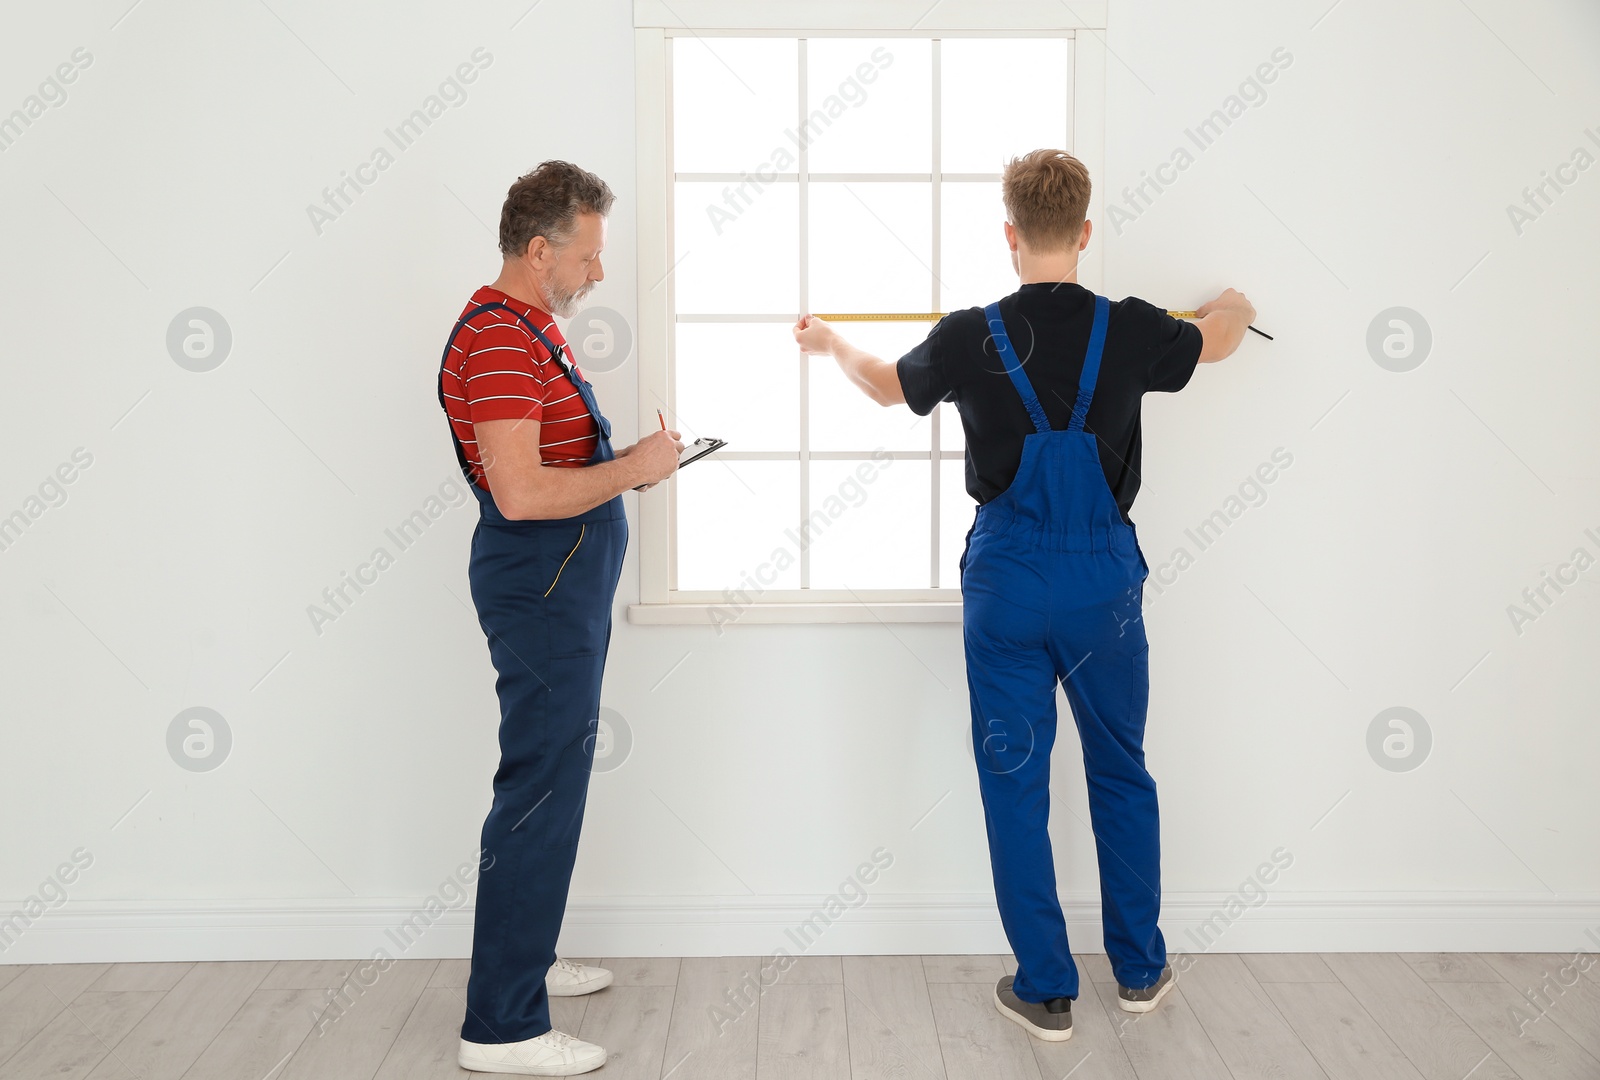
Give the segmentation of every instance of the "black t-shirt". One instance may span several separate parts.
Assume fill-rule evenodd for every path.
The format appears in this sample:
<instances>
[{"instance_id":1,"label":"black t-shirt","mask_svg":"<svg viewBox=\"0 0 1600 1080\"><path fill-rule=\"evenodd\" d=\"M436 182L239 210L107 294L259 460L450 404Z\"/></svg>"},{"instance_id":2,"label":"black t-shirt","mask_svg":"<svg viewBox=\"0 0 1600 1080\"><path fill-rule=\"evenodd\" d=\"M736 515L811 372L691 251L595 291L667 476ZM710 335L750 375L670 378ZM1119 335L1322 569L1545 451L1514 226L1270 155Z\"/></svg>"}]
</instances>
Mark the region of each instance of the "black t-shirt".
<instances>
[{"instance_id":1,"label":"black t-shirt","mask_svg":"<svg viewBox=\"0 0 1600 1080\"><path fill-rule=\"evenodd\" d=\"M981 505L1008 489L1020 464L1024 437L1035 430L1019 394L1004 368L989 333L982 307L948 313L922 342L898 361L897 372L908 404L918 415L928 415L941 400L953 401L962 420L966 441L966 487ZM1141 396L1149 391L1176 392L1186 385L1197 365L1203 343L1199 328L1135 297L1111 302L1103 357L1085 428L1096 435L1104 474L1125 521L1141 484ZM1029 283L998 302L1007 333L1052 427L1064 431L1070 419L1093 320L1094 294L1076 283Z\"/></svg>"}]
</instances>

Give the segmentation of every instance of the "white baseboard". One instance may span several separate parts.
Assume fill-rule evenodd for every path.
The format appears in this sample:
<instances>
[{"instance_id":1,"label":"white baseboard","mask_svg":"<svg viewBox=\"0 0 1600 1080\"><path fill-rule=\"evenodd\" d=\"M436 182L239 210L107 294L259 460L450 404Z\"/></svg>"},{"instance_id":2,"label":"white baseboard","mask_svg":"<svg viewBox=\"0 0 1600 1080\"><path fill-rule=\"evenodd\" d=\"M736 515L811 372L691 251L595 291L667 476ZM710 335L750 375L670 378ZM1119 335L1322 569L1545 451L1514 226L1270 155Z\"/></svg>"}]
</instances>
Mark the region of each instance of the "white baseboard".
<instances>
[{"instance_id":1,"label":"white baseboard","mask_svg":"<svg viewBox=\"0 0 1600 1080\"><path fill-rule=\"evenodd\" d=\"M466 905L419 918L416 899L283 900L244 901L71 901L22 927L0 924L0 964L367 957L381 949L396 959L470 956L473 907ZM981 894L881 894L829 921L816 919L817 897L573 897L559 946L564 955L587 957L803 954L1008 953L992 896ZM1568 952L1600 950L1600 896L1496 893L1280 893L1228 920L1217 895L1166 894L1161 923L1170 952L1436 951ZM1063 897L1074 950L1102 952L1097 896ZM14 906L0 903L0 918ZM401 933L409 918L416 930Z\"/></svg>"}]
</instances>

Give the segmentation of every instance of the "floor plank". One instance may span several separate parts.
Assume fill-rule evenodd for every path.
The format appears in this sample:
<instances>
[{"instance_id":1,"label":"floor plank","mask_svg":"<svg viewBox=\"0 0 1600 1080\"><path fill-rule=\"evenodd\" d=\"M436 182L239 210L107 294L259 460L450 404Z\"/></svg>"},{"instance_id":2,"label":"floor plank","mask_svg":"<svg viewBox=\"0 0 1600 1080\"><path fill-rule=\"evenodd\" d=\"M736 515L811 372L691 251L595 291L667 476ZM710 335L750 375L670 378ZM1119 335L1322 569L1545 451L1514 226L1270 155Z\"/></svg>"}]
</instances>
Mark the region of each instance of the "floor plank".
<instances>
[{"instance_id":1,"label":"floor plank","mask_svg":"<svg viewBox=\"0 0 1600 1080\"><path fill-rule=\"evenodd\" d=\"M1467 953L1407 953L1398 955L1424 980L1431 983L1444 982L1496 982L1503 981L1496 971L1479 955Z\"/></svg>"},{"instance_id":2,"label":"floor plank","mask_svg":"<svg viewBox=\"0 0 1600 1080\"><path fill-rule=\"evenodd\" d=\"M755 1080L757 1065L759 1012L761 1007L760 989L748 980L760 978L761 957L695 957L683 959L671 1018L663 1076L675 1076L683 1080Z\"/></svg>"},{"instance_id":3,"label":"floor plank","mask_svg":"<svg viewBox=\"0 0 1600 1080\"><path fill-rule=\"evenodd\" d=\"M1031 1037L1013 1022L1000 1015L993 1005L994 983L958 982L929 983L928 988L948 1080L1040 1080L1041 1074L1030 1045Z\"/></svg>"},{"instance_id":4,"label":"floor plank","mask_svg":"<svg viewBox=\"0 0 1600 1080\"><path fill-rule=\"evenodd\" d=\"M279 961L262 982L259 989L334 989L344 985L361 961L348 959L330 959L326 960L311 960Z\"/></svg>"},{"instance_id":5,"label":"floor plank","mask_svg":"<svg viewBox=\"0 0 1600 1080\"><path fill-rule=\"evenodd\" d=\"M547 998L552 1027L569 1035L575 1035L581 1028L585 1018L590 998L586 995L578 997L551 997Z\"/></svg>"},{"instance_id":6,"label":"floor plank","mask_svg":"<svg viewBox=\"0 0 1600 1080\"><path fill-rule=\"evenodd\" d=\"M1325 1080L1325 1073L1293 1029L1280 1014L1239 955L1217 954L1197 957L1181 975L1185 999L1235 1080Z\"/></svg>"},{"instance_id":7,"label":"floor plank","mask_svg":"<svg viewBox=\"0 0 1600 1080\"><path fill-rule=\"evenodd\" d=\"M992 987L1003 975L1014 972L1014 967L1008 970L999 956L983 955L923 955L922 960L927 983L978 983Z\"/></svg>"},{"instance_id":8,"label":"floor plank","mask_svg":"<svg viewBox=\"0 0 1600 1080\"><path fill-rule=\"evenodd\" d=\"M66 1004L83 992L110 968L105 964L74 964L70 965L33 965L26 968L0 991L0 1063L5 1061L64 1011Z\"/></svg>"},{"instance_id":9,"label":"floor plank","mask_svg":"<svg viewBox=\"0 0 1600 1080\"><path fill-rule=\"evenodd\" d=\"M462 1070L456 1063L463 1015L463 1001L456 988L430 985L422 989L416 1004L372 1080L467 1080L485 1075Z\"/></svg>"},{"instance_id":10,"label":"floor plank","mask_svg":"<svg viewBox=\"0 0 1600 1080\"><path fill-rule=\"evenodd\" d=\"M157 962L153 963L114 963L108 971L88 987L88 991L101 992L134 991L169 991L196 965L192 962Z\"/></svg>"},{"instance_id":11,"label":"floor plank","mask_svg":"<svg viewBox=\"0 0 1600 1080\"><path fill-rule=\"evenodd\" d=\"M1600 967L1592 953L1576 959L1573 955L1551 954L1487 954L1483 957L1527 1002L1525 1008L1535 1014L1544 1012L1574 1040L1593 1056L1600 1057L1600 980Z\"/></svg>"},{"instance_id":12,"label":"floor plank","mask_svg":"<svg viewBox=\"0 0 1600 1080\"><path fill-rule=\"evenodd\" d=\"M842 984L842 956L795 956L782 974L781 981L782 985L801 984Z\"/></svg>"},{"instance_id":13,"label":"floor plank","mask_svg":"<svg viewBox=\"0 0 1600 1080\"><path fill-rule=\"evenodd\" d=\"M437 960L400 960L392 961L386 970L379 971L376 964L357 968L338 996L329 1001L277 1080L326 1080L333 1077L371 1077L383 1062L437 966ZM371 979L371 986L361 985Z\"/></svg>"},{"instance_id":14,"label":"floor plank","mask_svg":"<svg viewBox=\"0 0 1600 1080\"><path fill-rule=\"evenodd\" d=\"M1103 970L1104 978L1092 977L1090 981L1104 1014L1140 1080L1230 1080L1228 1069L1187 1001L1181 974L1179 983L1153 1012L1142 1014L1126 1013L1118 1006L1117 985L1108 965L1094 964L1095 959L1104 962L1104 956L1089 955L1086 967L1097 976ZM1080 989L1079 1001L1085 1000Z\"/></svg>"},{"instance_id":15,"label":"floor plank","mask_svg":"<svg viewBox=\"0 0 1600 1080\"><path fill-rule=\"evenodd\" d=\"M849 1075L849 1050L846 1026L844 991L841 982L790 983L786 980L768 989L762 1001L758 1021L757 1075L763 1080L834 1080Z\"/></svg>"},{"instance_id":16,"label":"floor plank","mask_svg":"<svg viewBox=\"0 0 1600 1080\"><path fill-rule=\"evenodd\" d=\"M601 962L603 966L613 971L615 986L676 986L681 962L679 957L659 958L610 958Z\"/></svg>"},{"instance_id":17,"label":"floor plank","mask_svg":"<svg viewBox=\"0 0 1600 1080\"><path fill-rule=\"evenodd\" d=\"M1258 983L1279 982L1335 982L1339 981L1320 955L1313 953L1282 953L1278 954L1241 954L1243 962Z\"/></svg>"},{"instance_id":18,"label":"floor plank","mask_svg":"<svg viewBox=\"0 0 1600 1080\"><path fill-rule=\"evenodd\" d=\"M112 1053L90 1075L90 1080L133 1080L137 1077L177 1077L182 1075L198 1058L250 996L273 966L273 961L234 961L196 964L113 1049Z\"/></svg>"},{"instance_id":19,"label":"floor plank","mask_svg":"<svg viewBox=\"0 0 1600 1080\"><path fill-rule=\"evenodd\" d=\"M842 959L851 1080L947 1080L921 957L914 956L852 956Z\"/></svg>"},{"instance_id":20,"label":"floor plank","mask_svg":"<svg viewBox=\"0 0 1600 1080\"><path fill-rule=\"evenodd\" d=\"M0 1080L38 1080L43 1077L59 1080L79 1080L88 1076L101 1061L113 1052L112 1048L135 1026L164 995L164 991L131 991L101 992L87 991L78 995L52 1020L0 1067Z\"/></svg>"},{"instance_id":21,"label":"floor plank","mask_svg":"<svg viewBox=\"0 0 1600 1080\"><path fill-rule=\"evenodd\" d=\"M304 1042L327 1003L323 989L258 989L249 997L206 1048L189 1071L183 1074L183 1080L248 1080L265 1076L284 1063Z\"/></svg>"},{"instance_id":22,"label":"floor plank","mask_svg":"<svg viewBox=\"0 0 1600 1080\"><path fill-rule=\"evenodd\" d=\"M1341 983L1307 983L1270 983L1262 985L1331 1080L1421 1080L1421 1073Z\"/></svg>"},{"instance_id":23,"label":"floor plank","mask_svg":"<svg viewBox=\"0 0 1600 1080\"><path fill-rule=\"evenodd\" d=\"M657 1080L665 1070L664 1061L676 987L671 985L615 985L588 996L588 1007L578 1034L581 1039L606 1047L605 1080ZM687 1067L676 1075L684 1080L696 1075Z\"/></svg>"},{"instance_id":24,"label":"floor plank","mask_svg":"<svg viewBox=\"0 0 1600 1080\"><path fill-rule=\"evenodd\" d=\"M1445 982L1432 987L1446 1003L1483 1038L1492 1050L1526 1080L1593 1080L1600 1075L1600 1060L1587 1052L1548 1017L1520 1026L1513 1018L1515 1009L1526 1015L1534 1014L1528 1002L1504 980L1491 983Z\"/></svg>"},{"instance_id":25,"label":"floor plank","mask_svg":"<svg viewBox=\"0 0 1600 1080\"><path fill-rule=\"evenodd\" d=\"M1366 1011L1428 1080L1460 1080L1470 1072L1474 1080L1518 1080L1517 1076L1408 964L1396 954L1348 954L1328 954L1326 963Z\"/></svg>"},{"instance_id":26,"label":"floor plank","mask_svg":"<svg viewBox=\"0 0 1600 1080\"><path fill-rule=\"evenodd\" d=\"M1171 996L1153 1014L1123 1014L1105 955L1076 956L1081 981L1070 1042L1034 1040L993 1007L993 983L1016 966L1011 956L803 956L781 974L758 958L619 958L591 962L613 970L615 984L590 996L550 999L553 1025L608 1049L607 1077L623 1080L1080 1080L1594 1080L1600 1077L1600 970L1580 971L1571 956L1534 954L1210 954L1186 956ZM366 988L358 985L359 961L341 960L11 966L0 970L0 1080L324 1080L471 1080L455 1063L470 961L398 961Z\"/></svg>"},{"instance_id":27,"label":"floor plank","mask_svg":"<svg viewBox=\"0 0 1600 1080\"><path fill-rule=\"evenodd\" d=\"M1058 1080L1070 1074L1074 1080L1139 1080L1101 1001L1093 980L1087 976L1084 958L1079 956L1080 992L1073 1006L1073 1036L1067 1043L1052 1043L1030 1038L1035 1059L1045 1080Z\"/></svg>"}]
</instances>

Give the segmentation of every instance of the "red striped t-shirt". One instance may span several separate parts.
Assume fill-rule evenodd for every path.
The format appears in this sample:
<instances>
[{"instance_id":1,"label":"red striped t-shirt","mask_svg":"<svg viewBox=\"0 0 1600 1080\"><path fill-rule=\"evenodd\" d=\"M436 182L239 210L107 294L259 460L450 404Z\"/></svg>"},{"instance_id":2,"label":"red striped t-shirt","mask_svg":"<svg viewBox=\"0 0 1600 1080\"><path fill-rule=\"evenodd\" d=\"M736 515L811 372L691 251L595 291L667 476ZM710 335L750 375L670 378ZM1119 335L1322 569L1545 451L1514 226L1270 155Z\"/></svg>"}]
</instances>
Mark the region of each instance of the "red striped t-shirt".
<instances>
[{"instance_id":1,"label":"red striped t-shirt","mask_svg":"<svg viewBox=\"0 0 1600 1080\"><path fill-rule=\"evenodd\" d=\"M542 464L574 468L588 462L598 446L598 428L574 384L554 358L511 312L498 309L476 315L458 330L440 376L446 411L471 468L473 482L488 491L473 425L485 420L526 419L539 422ZM551 315L486 285L475 292L457 320L476 306L499 301L522 315L559 349L566 344Z\"/></svg>"}]
</instances>

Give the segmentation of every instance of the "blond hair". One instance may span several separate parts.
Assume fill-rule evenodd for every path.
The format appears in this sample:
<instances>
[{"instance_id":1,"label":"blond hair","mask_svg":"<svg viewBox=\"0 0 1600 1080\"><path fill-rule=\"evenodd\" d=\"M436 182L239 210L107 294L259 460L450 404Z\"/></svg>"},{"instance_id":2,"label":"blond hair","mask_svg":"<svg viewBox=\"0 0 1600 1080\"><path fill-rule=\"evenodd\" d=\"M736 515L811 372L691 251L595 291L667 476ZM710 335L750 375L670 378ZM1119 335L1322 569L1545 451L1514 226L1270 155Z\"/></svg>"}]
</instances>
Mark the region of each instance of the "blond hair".
<instances>
[{"instance_id":1,"label":"blond hair","mask_svg":"<svg viewBox=\"0 0 1600 1080\"><path fill-rule=\"evenodd\" d=\"M1058 250L1074 244L1080 235L1086 217L1092 186L1088 171L1081 161L1064 151L1040 149L1010 160L1002 174L1002 196L1009 220L1025 244L1034 251Z\"/></svg>"}]
</instances>

